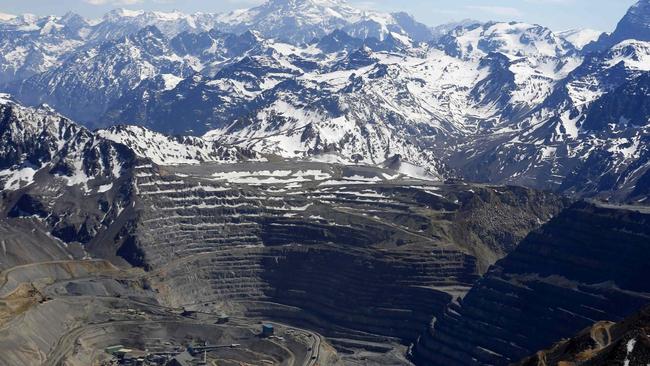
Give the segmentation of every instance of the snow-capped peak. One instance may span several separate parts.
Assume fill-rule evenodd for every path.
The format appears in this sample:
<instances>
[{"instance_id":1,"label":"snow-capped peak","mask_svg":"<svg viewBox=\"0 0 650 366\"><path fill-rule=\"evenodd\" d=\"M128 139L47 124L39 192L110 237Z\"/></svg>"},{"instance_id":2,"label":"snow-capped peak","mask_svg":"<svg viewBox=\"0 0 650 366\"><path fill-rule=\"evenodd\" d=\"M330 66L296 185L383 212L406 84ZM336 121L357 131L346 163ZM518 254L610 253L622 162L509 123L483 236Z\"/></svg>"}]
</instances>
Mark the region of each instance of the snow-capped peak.
<instances>
[{"instance_id":1,"label":"snow-capped peak","mask_svg":"<svg viewBox=\"0 0 650 366\"><path fill-rule=\"evenodd\" d=\"M254 8L238 10L219 16L219 22L223 24L225 29L236 33L240 33L246 30L258 30L265 38L274 38L296 44L306 43L330 33L336 30L343 29L351 35L360 38L375 38L382 40L391 33L402 35L420 41L429 41L432 36L432 31L427 27L415 21L412 17L402 13L391 14L364 10L350 6L346 1L338 0L271 0Z\"/></svg>"},{"instance_id":2,"label":"snow-capped peak","mask_svg":"<svg viewBox=\"0 0 650 366\"><path fill-rule=\"evenodd\" d=\"M165 12L157 11L132 10L121 8L112 11L106 14L104 18L132 18L137 17L156 18L163 21L175 21L190 18L198 14L193 15L191 14L186 14L179 11Z\"/></svg>"},{"instance_id":3,"label":"snow-capped peak","mask_svg":"<svg viewBox=\"0 0 650 366\"><path fill-rule=\"evenodd\" d=\"M335 6L340 6L347 5L347 2L343 0L270 0L269 4L274 6L278 6L293 7L293 8L303 6L322 6L326 7Z\"/></svg>"},{"instance_id":4,"label":"snow-capped peak","mask_svg":"<svg viewBox=\"0 0 650 366\"><path fill-rule=\"evenodd\" d=\"M0 11L0 21L8 21L16 18L18 16L14 15L5 13L1 13Z\"/></svg>"},{"instance_id":5,"label":"snow-capped peak","mask_svg":"<svg viewBox=\"0 0 650 366\"><path fill-rule=\"evenodd\" d=\"M546 27L518 22L505 23L501 22L492 22L483 24L474 24L458 27L439 40L438 45L453 56L464 58L479 58L493 52L497 52L511 57L562 57L576 51L572 45Z\"/></svg>"},{"instance_id":6,"label":"snow-capped peak","mask_svg":"<svg viewBox=\"0 0 650 366\"><path fill-rule=\"evenodd\" d=\"M135 17L140 16L144 14L144 11L140 10L130 10L122 8L118 9L117 9L110 12L105 15L106 18L115 17Z\"/></svg>"},{"instance_id":7,"label":"snow-capped peak","mask_svg":"<svg viewBox=\"0 0 650 366\"><path fill-rule=\"evenodd\" d=\"M117 9L106 14L100 21L96 23L92 38L98 40L115 39L132 33L145 26L155 26L161 30L166 36L171 38L185 31L194 32L206 31L212 29L217 25L216 14L201 13L187 14L177 11L170 12Z\"/></svg>"},{"instance_id":8,"label":"snow-capped peak","mask_svg":"<svg viewBox=\"0 0 650 366\"><path fill-rule=\"evenodd\" d=\"M259 26L251 28L264 31L264 28L259 25L272 25L272 22L284 22L287 18L300 19L298 24L307 25L313 25L319 23L325 25L332 22L332 18L341 20L346 24L359 20L362 14L362 12L349 6L345 2L337 0L271 0L254 8L237 10L220 16L219 19L223 23L235 25L240 25Z\"/></svg>"}]
</instances>

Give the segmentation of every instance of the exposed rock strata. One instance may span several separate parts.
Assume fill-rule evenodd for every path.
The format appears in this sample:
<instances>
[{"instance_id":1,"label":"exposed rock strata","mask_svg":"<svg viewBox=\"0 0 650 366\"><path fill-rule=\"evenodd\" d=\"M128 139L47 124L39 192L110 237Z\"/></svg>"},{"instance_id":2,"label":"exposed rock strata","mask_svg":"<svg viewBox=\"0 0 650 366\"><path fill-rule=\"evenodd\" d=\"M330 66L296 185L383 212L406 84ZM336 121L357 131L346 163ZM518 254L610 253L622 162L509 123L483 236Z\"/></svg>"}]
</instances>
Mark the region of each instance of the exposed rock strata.
<instances>
[{"instance_id":1,"label":"exposed rock strata","mask_svg":"<svg viewBox=\"0 0 650 366\"><path fill-rule=\"evenodd\" d=\"M452 305L434 323L429 332L422 336L414 351L415 359L422 364L439 365L504 365L518 360L563 338L574 334L597 321L620 321L650 302L650 286L647 279L650 274L648 264L650 249L650 215L634 211L598 207L585 203L577 203L537 231L532 233L510 254L494 266L484 278L479 281L462 301Z\"/></svg>"}]
</instances>

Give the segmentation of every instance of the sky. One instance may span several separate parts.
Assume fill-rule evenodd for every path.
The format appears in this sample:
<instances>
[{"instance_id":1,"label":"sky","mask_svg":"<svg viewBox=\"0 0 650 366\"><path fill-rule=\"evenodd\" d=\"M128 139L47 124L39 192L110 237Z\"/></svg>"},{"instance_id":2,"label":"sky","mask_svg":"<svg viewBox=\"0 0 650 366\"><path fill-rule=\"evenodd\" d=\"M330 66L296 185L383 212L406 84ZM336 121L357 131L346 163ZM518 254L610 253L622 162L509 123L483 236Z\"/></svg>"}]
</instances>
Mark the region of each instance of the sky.
<instances>
[{"instance_id":1,"label":"sky","mask_svg":"<svg viewBox=\"0 0 650 366\"><path fill-rule=\"evenodd\" d=\"M436 25L463 19L510 21L522 21L543 25L557 31L578 28L590 28L602 31L611 31L626 11L637 0L398 0L348 0L353 6L384 11L405 11L414 15L419 21L429 25ZM264 0L0 0L0 13L18 14L25 13L32 13L40 15L61 15L70 10L89 18L96 18L115 8L139 9L167 11L178 10L185 12L222 12L255 6Z\"/></svg>"}]
</instances>

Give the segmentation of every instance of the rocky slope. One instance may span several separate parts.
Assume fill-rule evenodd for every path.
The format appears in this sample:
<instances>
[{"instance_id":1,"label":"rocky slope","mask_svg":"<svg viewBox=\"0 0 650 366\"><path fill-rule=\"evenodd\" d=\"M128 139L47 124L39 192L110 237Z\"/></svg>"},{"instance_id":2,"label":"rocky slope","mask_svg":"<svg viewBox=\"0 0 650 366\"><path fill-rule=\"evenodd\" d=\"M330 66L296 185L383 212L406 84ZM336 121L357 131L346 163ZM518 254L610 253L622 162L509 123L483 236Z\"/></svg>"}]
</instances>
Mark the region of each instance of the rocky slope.
<instances>
[{"instance_id":1,"label":"rocky slope","mask_svg":"<svg viewBox=\"0 0 650 366\"><path fill-rule=\"evenodd\" d=\"M75 124L47 107L35 109L26 107L4 98L0 104L2 115L2 138L4 142L0 157L4 181L4 191L18 190L33 183L35 176L42 172L62 180L69 186L78 186L87 191L91 189L88 183L92 181L112 182L120 179L124 171L128 170L135 160L135 156L124 147L98 138L92 132Z\"/></svg>"},{"instance_id":2,"label":"rocky slope","mask_svg":"<svg viewBox=\"0 0 650 366\"><path fill-rule=\"evenodd\" d=\"M140 84L143 80L162 75L172 79L190 75L194 73L191 60L185 60L179 57L170 49L168 39L155 27L146 27L134 34L87 49L69 58L60 66L30 78L15 86L17 97L27 104L35 105L46 103L55 106L58 110L74 119L91 124L96 116L104 114L111 103Z\"/></svg>"},{"instance_id":3,"label":"rocky slope","mask_svg":"<svg viewBox=\"0 0 650 366\"><path fill-rule=\"evenodd\" d=\"M650 21L650 1L646 0L639 0L636 4L631 7L620 22L617 25L616 29L610 34L604 34L600 36L598 40L589 44L585 48L585 52L600 52L609 48L627 39L634 39L642 41L650 41L650 31L649 27Z\"/></svg>"},{"instance_id":4,"label":"rocky slope","mask_svg":"<svg viewBox=\"0 0 650 366\"><path fill-rule=\"evenodd\" d=\"M574 337L559 343L549 350L539 352L534 356L522 361L517 364L523 366L534 366L543 363L547 365L558 365L569 362L576 365L584 365L601 366L617 364L642 365L650 362L649 328L650 324L650 309L646 308L618 323L606 322L600 322L584 330Z\"/></svg>"},{"instance_id":5,"label":"rocky slope","mask_svg":"<svg viewBox=\"0 0 650 366\"><path fill-rule=\"evenodd\" d=\"M442 317L436 319L427 333L423 335L414 350L414 357L423 364L444 365L505 365L518 360L561 339L568 337L598 321L620 321L650 302L646 281L649 238L648 212L600 207L585 203L577 203L523 240L515 250L489 270L488 274L475 285L465 298L450 306Z\"/></svg>"},{"instance_id":6,"label":"rocky slope","mask_svg":"<svg viewBox=\"0 0 650 366\"><path fill-rule=\"evenodd\" d=\"M66 253L67 244L81 243L87 244L99 237L124 215L132 203L134 170L137 166L154 162L164 164L197 164L205 162L231 163L247 159L261 160L256 154L237 148L223 146L196 138L171 138L139 128L119 127L94 133L74 123L47 107L28 108L4 97L0 102L0 134L4 143L0 153L0 183L2 187L2 213L12 222L9 226L24 227L27 223L13 220L22 218L35 225L35 232L43 233L48 237L44 242L53 249L42 249L46 253ZM3 253L16 251L8 257L39 257L38 253L14 245L14 241L24 236L25 245L32 246L28 235L3 227L3 230L13 233L7 241L3 241Z\"/></svg>"},{"instance_id":7,"label":"rocky slope","mask_svg":"<svg viewBox=\"0 0 650 366\"><path fill-rule=\"evenodd\" d=\"M73 51L78 49L85 44L85 36L89 26L86 20L75 14L68 14L63 17L50 17L38 18L32 15L26 15L13 17L0 21L0 74L0 85L17 80L21 80L46 71L61 64L66 57Z\"/></svg>"},{"instance_id":8,"label":"rocky slope","mask_svg":"<svg viewBox=\"0 0 650 366\"><path fill-rule=\"evenodd\" d=\"M644 176L648 170L646 146L649 116L641 96L648 93L645 85L650 65L648 61L649 50L647 42L628 40L616 45L604 52L591 54L585 58L584 62L555 87L551 95L515 128L516 132L507 132L501 135L488 135L478 138L480 145L471 142L466 146L470 149L455 156L450 165L460 167L470 179L487 179L491 181L504 181L547 189L553 189L581 195L595 195L599 193L625 200L644 200L643 192L647 189Z\"/></svg>"}]
</instances>

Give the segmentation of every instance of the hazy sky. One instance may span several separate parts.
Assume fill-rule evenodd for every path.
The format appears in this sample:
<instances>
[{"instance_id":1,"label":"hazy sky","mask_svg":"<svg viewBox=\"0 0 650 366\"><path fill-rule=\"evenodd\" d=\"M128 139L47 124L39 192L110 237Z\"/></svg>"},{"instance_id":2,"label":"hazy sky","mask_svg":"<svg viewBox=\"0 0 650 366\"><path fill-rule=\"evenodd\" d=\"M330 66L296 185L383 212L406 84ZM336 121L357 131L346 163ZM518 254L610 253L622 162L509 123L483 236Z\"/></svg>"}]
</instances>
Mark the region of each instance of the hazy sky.
<instances>
[{"instance_id":1,"label":"hazy sky","mask_svg":"<svg viewBox=\"0 0 650 366\"><path fill-rule=\"evenodd\" d=\"M421 22L432 25L469 18L481 20L516 20L545 25L555 30L563 30L571 28L592 28L604 31L611 31L626 11L637 0L366 0L348 0L352 5L386 11L406 11L414 15ZM71 10L93 19L114 8L140 9L169 11L177 9L186 12L221 12L239 8L251 7L264 1L262 0L0 0L0 12L13 14L29 12L41 15L52 14L59 15Z\"/></svg>"}]
</instances>

